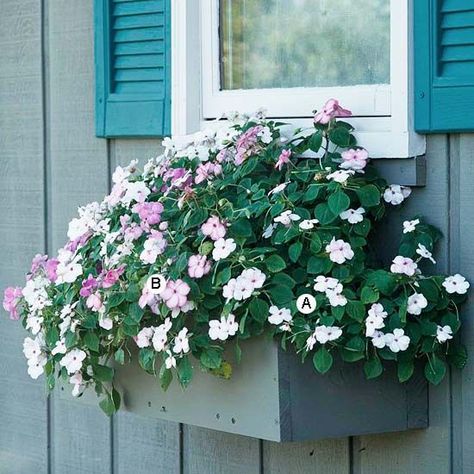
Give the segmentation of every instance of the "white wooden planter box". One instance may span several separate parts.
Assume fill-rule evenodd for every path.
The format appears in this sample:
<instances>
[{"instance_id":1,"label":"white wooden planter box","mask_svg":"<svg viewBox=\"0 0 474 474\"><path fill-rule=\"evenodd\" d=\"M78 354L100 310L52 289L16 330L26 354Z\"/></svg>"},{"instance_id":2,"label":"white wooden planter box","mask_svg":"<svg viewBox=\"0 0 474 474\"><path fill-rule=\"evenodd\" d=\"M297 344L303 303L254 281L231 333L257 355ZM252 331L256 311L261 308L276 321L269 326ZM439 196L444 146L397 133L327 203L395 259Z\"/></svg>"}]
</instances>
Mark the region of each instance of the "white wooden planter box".
<instances>
[{"instance_id":1,"label":"white wooden planter box","mask_svg":"<svg viewBox=\"0 0 474 474\"><path fill-rule=\"evenodd\" d=\"M427 386L421 375L406 384L399 384L394 370L387 370L381 378L367 381L360 365L341 363L324 376L316 373L310 359L303 365L295 354L282 351L276 342L262 338L241 344L243 351L241 365L233 365L234 371L231 380L221 379L199 370L199 363L195 361L194 377L187 389L183 390L175 379L166 393L161 390L158 380L146 374L136 364L117 368L117 381L123 396L124 409L151 418L157 418L275 441L296 441L396 431L428 427Z\"/></svg>"}]
</instances>

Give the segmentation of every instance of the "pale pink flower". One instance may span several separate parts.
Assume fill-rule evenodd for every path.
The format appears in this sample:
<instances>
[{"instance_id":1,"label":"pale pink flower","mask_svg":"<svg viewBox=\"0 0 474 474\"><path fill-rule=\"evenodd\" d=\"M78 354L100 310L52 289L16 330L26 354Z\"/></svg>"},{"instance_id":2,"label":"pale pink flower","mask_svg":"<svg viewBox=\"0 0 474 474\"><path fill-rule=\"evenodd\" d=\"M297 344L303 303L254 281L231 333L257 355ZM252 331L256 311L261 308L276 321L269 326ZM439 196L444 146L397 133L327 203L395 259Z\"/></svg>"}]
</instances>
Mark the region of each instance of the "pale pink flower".
<instances>
[{"instance_id":1,"label":"pale pink flower","mask_svg":"<svg viewBox=\"0 0 474 474\"><path fill-rule=\"evenodd\" d=\"M106 272L103 278L102 285L103 288L109 288L111 287L117 282L124 271L124 267L121 267L117 269L112 269Z\"/></svg>"},{"instance_id":2,"label":"pale pink flower","mask_svg":"<svg viewBox=\"0 0 474 474\"><path fill-rule=\"evenodd\" d=\"M401 256L396 256L394 259L390 268L391 273L404 274L410 277L414 275L418 267L416 263L410 258L405 257Z\"/></svg>"},{"instance_id":3,"label":"pale pink flower","mask_svg":"<svg viewBox=\"0 0 474 474\"><path fill-rule=\"evenodd\" d=\"M350 260L354 257L354 253L349 243L342 240L341 239L337 240L333 237L331 241L326 247L326 251L329 255L330 260L334 262L339 264L343 264L346 260Z\"/></svg>"},{"instance_id":4,"label":"pale pink flower","mask_svg":"<svg viewBox=\"0 0 474 474\"><path fill-rule=\"evenodd\" d=\"M350 149L343 152L341 156L342 156L343 161L340 165L340 168L345 169L350 169L354 170L359 171L363 170L366 166L368 161L368 152L364 149Z\"/></svg>"},{"instance_id":5,"label":"pale pink flower","mask_svg":"<svg viewBox=\"0 0 474 474\"><path fill-rule=\"evenodd\" d=\"M207 259L206 255L193 255L189 258L188 265L188 273L191 278L201 278L209 272L211 268L211 263Z\"/></svg>"},{"instance_id":6,"label":"pale pink flower","mask_svg":"<svg viewBox=\"0 0 474 474\"><path fill-rule=\"evenodd\" d=\"M161 296L163 299L167 307L171 309L179 309L185 306L188 302L187 297L190 291L189 285L179 278L177 281L169 280L167 283L166 287Z\"/></svg>"},{"instance_id":7,"label":"pale pink flower","mask_svg":"<svg viewBox=\"0 0 474 474\"><path fill-rule=\"evenodd\" d=\"M289 162L292 153L291 150L283 150L280 155L274 167L280 171L283 167L283 165Z\"/></svg>"},{"instance_id":8,"label":"pale pink flower","mask_svg":"<svg viewBox=\"0 0 474 474\"><path fill-rule=\"evenodd\" d=\"M19 300L22 295L22 289L19 287L9 287L5 289L4 294L3 306L6 311L10 313L10 319L15 320L19 319L17 308Z\"/></svg>"},{"instance_id":9,"label":"pale pink flower","mask_svg":"<svg viewBox=\"0 0 474 474\"><path fill-rule=\"evenodd\" d=\"M89 297L98 286L98 284L97 279L92 276L92 274L89 274L87 279L86 279L82 281L82 285L79 293L80 295L81 296L86 298Z\"/></svg>"},{"instance_id":10,"label":"pale pink flower","mask_svg":"<svg viewBox=\"0 0 474 474\"><path fill-rule=\"evenodd\" d=\"M161 215L164 209L163 205L158 202L141 202L143 203L138 203L133 206L132 211L138 214L142 223L149 225L154 225L159 223L161 219Z\"/></svg>"},{"instance_id":11,"label":"pale pink flower","mask_svg":"<svg viewBox=\"0 0 474 474\"><path fill-rule=\"evenodd\" d=\"M333 118L338 117L348 117L352 116L352 112L340 106L338 100L334 99L329 99L326 103L320 112L317 113L314 117L314 123L319 123L324 125L330 122Z\"/></svg>"},{"instance_id":12,"label":"pale pink flower","mask_svg":"<svg viewBox=\"0 0 474 474\"><path fill-rule=\"evenodd\" d=\"M226 232L226 226L220 220L217 216L211 216L201 227L201 231L205 236L209 236L212 240L216 241L225 236Z\"/></svg>"},{"instance_id":13,"label":"pale pink flower","mask_svg":"<svg viewBox=\"0 0 474 474\"><path fill-rule=\"evenodd\" d=\"M258 150L258 137L263 128L262 126L258 125L259 126L252 127L242 134L238 139L236 143L236 149L235 164L239 165Z\"/></svg>"},{"instance_id":14,"label":"pale pink flower","mask_svg":"<svg viewBox=\"0 0 474 474\"><path fill-rule=\"evenodd\" d=\"M222 174L222 166L219 164L215 164L211 162L207 162L199 165L196 171L195 183L198 184L211 179L215 176Z\"/></svg>"},{"instance_id":15,"label":"pale pink flower","mask_svg":"<svg viewBox=\"0 0 474 474\"><path fill-rule=\"evenodd\" d=\"M93 293L87 298L86 302L86 306L93 311L99 311L102 307L102 301L100 295L97 293Z\"/></svg>"}]
</instances>

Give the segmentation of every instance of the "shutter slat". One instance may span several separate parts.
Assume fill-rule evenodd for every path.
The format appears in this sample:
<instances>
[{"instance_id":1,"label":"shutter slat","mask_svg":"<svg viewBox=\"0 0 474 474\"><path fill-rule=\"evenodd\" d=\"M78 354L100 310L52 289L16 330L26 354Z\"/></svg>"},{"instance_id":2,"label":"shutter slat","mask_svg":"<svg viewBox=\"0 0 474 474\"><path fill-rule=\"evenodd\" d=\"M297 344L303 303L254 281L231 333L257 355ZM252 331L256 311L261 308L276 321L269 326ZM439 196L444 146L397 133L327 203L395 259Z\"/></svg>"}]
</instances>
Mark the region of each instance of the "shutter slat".
<instances>
[{"instance_id":1,"label":"shutter slat","mask_svg":"<svg viewBox=\"0 0 474 474\"><path fill-rule=\"evenodd\" d=\"M113 25L114 29L116 30L134 28L142 28L160 26L164 26L164 15L161 13L154 14L147 14L127 16L122 16L114 18Z\"/></svg>"},{"instance_id":2,"label":"shutter slat","mask_svg":"<svg viewBox=\"0 0 474 474\"><path fill-rule=\"evenodd\" d=\"M415 34L415 129L421 132L429 132L474 131L474 2L466 0L418 0L414 2Z\"/></svg>"},{"instance_id":3,"label":"shutter slat","mask_svg":"<svg viewBox=\"0 0 474 474\"><path fill-rule=\"evenodd\" d=\"M103 68L102 74L98 75L98 82L104 98L98 94L97 109L103 113L103 118L97 120L98 136L163 136L169 134L170 120L170 0L96 0L96 16L102 15L102 23L104 30L98 40L96 32L96 49L100 52L100 42L104 45L100 61Z\"/></svg>"},{"instance_id":4,"label":"shutter slat","mask_svg":"<svg viewBox=\"0 0 474 474\"><path fill-rule=\"evenodd\" d=\"M114 43L131 42L137 42L153 40L163 40L165 32L164 33L164 28L160 27L157 28L153 27L148 28L132 29L120 30L114 34Z\"/></svg>"},{"instance_id":5,"label":"shutter slat","mask_svg":"<svg viewBox=\"0 0 474 474\"><path fill-rule=\"evenodd\" d=\"M165 65L165 58L163 54L154 54L142 55L136 54L138 55L129 55L117 56L114 61L114 65L116 69L132 69L143 68L158 67L163 68Z\"/></svg>"},{"instance_id":6,"label":"shutter slat","mask_svg":"<svg viewBox=\"0 0 474 474\"><path fill-rule=\"evenodd\" d=\"M140 1L114 2L113 16L132 15L141 15L151 13L159 13L164 11L164 0L143 0Z\"/></svg>"}]
</instances>

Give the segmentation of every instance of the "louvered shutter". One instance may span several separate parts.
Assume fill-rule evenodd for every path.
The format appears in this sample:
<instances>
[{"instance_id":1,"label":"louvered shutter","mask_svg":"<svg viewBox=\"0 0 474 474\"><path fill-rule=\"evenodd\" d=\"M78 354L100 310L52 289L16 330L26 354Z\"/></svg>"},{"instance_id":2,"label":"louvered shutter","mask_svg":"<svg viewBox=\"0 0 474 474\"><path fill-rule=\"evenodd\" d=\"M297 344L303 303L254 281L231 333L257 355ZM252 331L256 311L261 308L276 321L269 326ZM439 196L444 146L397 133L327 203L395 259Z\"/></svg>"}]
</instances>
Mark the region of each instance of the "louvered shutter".
<instances>
[{"instance_id":1,"label":"louvered shutter","mask_svg":"<svg viewBox=\"0 0 474 474\"><path fill-rule=\"evenodd\" d=\"M414 0L415 100L415 129L420 132L435 132L474 131L474 0Z\"/></svg>"},{"instance_id":2,"label":"louvered shutter","mask_svg":"<svg viewBox=\"0 0 474 474\"><path fill-rule=\"evenodd\" d=\"M170 0L95 0L95 55L96 77L96 136L109 137L164 136L170 134L170 111L171 107L170 74Z\"/></svg>"}]
</instances>

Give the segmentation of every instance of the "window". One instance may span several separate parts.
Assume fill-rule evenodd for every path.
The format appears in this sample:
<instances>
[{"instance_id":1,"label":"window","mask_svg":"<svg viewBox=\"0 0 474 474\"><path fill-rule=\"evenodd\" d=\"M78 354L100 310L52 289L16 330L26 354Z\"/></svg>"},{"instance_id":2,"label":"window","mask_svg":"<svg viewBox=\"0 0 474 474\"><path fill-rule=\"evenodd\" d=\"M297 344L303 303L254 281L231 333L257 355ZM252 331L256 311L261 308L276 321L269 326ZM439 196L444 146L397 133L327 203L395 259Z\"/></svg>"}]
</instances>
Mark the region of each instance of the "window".
<instances>
[{"instance_id":1,"label":"window","mask_svg":"<svg viewBox=\"0 0 474 474\"><path fill-rule=\"evenodd\" d=\"M356 115L352 120L357 129L360 143L369 149L374 157L409 157L424 153L424 138L413 132L410 94L411 82L411 0L216 0L172 0L174 49L179 57L173 70L174 94L174 130L190 132L203 122L218 119L226 112L234 110L251 112L263 106L270 117L286 119L298 126L309 125L313 110L330 98L336 98ZM195 93L197 71L199 92Z\"/></svg>"}]
</instances>

